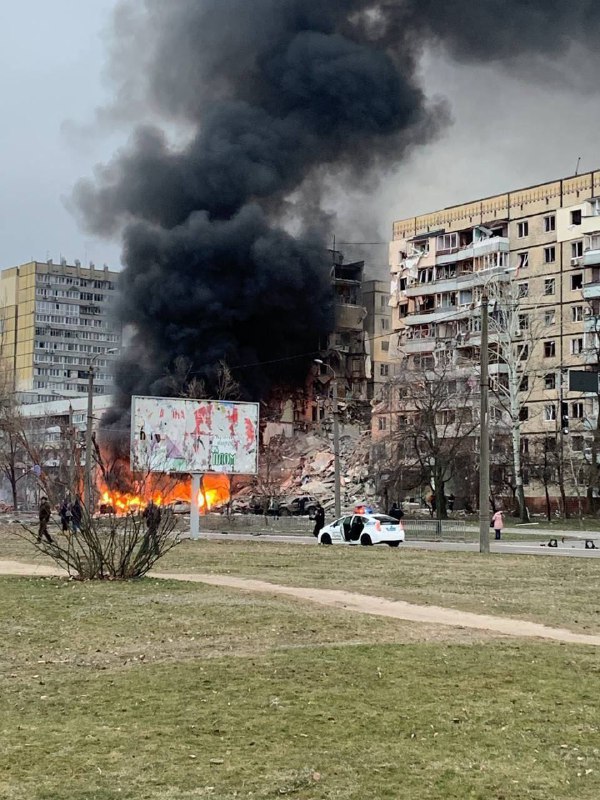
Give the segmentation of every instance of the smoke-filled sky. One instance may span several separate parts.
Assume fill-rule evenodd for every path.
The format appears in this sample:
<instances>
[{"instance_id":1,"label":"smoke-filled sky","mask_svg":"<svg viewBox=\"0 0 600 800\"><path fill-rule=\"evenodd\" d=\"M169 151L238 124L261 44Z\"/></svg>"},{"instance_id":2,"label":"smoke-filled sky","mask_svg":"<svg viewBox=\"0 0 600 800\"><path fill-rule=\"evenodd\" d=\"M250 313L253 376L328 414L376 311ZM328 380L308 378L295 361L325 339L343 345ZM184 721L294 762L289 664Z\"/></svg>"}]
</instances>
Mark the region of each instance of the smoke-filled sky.
<instances>
[{"instance_id":1,"label":"smoke-filled sky","mask_svg":"<svg viewBox=\"0 0 600 800\"><path fill-rule=\"evenodd\" d=\"M83 233L62 202L80 177L91 174L94 164L106 162L127 133L127 125L87 129L97 107L108 103L113 91L106 75L107 33L116 0L26 0L0 4L0 93L4 103L0 131L0 266L49 257L88 260L119 265L120 245ZM422 68L423 84L428 95L440 94L449 100L453 121L436 140L411 154L411 158L397 169L390 167L377 190L341 203L351 231L339 231L338 239L358 240L388 238L392 219L572 173L580 155L582 171L600 166L597 130L600 120L596 61L579 50L569 59L569 78L556 77L557 65L539 64L531 80L531 63L508 72L497 65L454 64L442 53L429 51ZM387 261L385 247L380 247L374 260L384 267ZM494 20L501 21L507 12L501 2ZM489 37L494 35L495 24L489 25ZM509 45L515 51L520 36Z\"/></svg>"},{"instance_id":2,"label":"smoke-filled sky","mask_svg":"<svg viewBox=\"0 0 600 800\"><path fill-rule=\"evenodd\" d=\"M600 26L600 5L594 0L337 0L126 0L85 4L86 14L67 1L53 3L51 19L27 2L6 14L3 80L9 81L6 141L2 245L9 251L12 236L30 249L7 262L61 255L113 262L118 241L124 266L118 311L123 322L134 323L132 346L116 374L124 409L130 394L165 392L165 374L179 355L190 359L195 374L210 381L220 357L232 365L278 363L238 374L247 396L260 396L273 380L301 380L303 365L291 370L294 354L314 352L317 339L333 327L325 249L334 235L351 258L361 251L342 242L387 239L392 219L573 172L579 155L582 170L595 167L597 36ZM385 274L385 250L372 248L371 272ZM39 253L41 238L62 235L70 240ZM65 207L76 215L85 233L74 234ZM105 258L97 255L99 237L108 239ZM85 39L74 27L87 24ZM14 42L28 43L21 56Z\"/></svg>"}]
</instances>

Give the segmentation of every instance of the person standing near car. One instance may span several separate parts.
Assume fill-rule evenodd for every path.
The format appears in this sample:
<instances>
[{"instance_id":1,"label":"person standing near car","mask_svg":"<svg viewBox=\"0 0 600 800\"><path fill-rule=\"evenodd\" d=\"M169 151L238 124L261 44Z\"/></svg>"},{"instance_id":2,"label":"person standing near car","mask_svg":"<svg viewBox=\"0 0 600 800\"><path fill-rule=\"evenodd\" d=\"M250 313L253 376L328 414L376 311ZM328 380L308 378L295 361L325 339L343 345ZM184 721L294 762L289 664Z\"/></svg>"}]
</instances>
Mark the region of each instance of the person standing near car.
<instances>
[{"instance_id":1,"label":"person standing near car","mask_svg":"<svg viewBox=\"0 0 600 800\"><path fill-rule=\"evenodd\" d=\"M325 520L325 513L323 508L320 503L318 503L315 510L315 523L313 531L313 534L316 538L324 526Z\"/></svg>"},{"instance_id":2,"label":"person standing near car","mask_svg":"<svg viewBox=\"0 0 600 800\"><path fill-rule=\"evenodd\" d=\"M503 514L501 510L497 510L492 517L492 525L494 529L495 533L495 540L500 540L501 538L502 530L504 526L504 521Z\"/></svg>"},{"instance_id":3,"label":"person standing near car","mask_svg":"<svg viewBox=\"0 0 600 800\"><path fill-rule=\"evenodd\" d=\"M401 520L404 515L404 513L400 506L397 502L394 502L389 510L388 515L399 521Z\"/></svg>"}]
</instances>

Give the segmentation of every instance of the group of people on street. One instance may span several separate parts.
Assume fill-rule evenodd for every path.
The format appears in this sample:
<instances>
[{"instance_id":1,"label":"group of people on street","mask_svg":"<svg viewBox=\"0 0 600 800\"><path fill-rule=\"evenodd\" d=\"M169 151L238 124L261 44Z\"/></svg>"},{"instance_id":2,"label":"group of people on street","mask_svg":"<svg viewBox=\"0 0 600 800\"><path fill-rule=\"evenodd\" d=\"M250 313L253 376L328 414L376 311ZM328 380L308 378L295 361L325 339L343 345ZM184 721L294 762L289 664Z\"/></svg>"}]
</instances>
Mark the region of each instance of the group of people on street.
<instances>
[{"instance_id":1,"label":"group of people on street","mask_svg":"<svg viewBox=\"0 0 600 800\"><path fill-rule=\"evenodd\" d=\"M62 533L79 532L81 528L83 516L83 509L78 495L72 504L70 499L67 495L63 500L59 509L59 515L61 522ZM48 543L55 543L49 532L48 527L52 512L52 508L48 499L46 496L42 496L40 503L38 516L39 522L37 541L40 542L43 540Z\"/></svg>"},{"instance_id":2,"label":"group of people on street","mask_svg":"<svg viewBox=\"0 0 600 800\"><path fill-rule=\"evenodd\" d=\"M72 504L68 495L63 500L59 510L59 515L61 522L61 527L63 533L80 531L83 517L83 510L79 496L76 496L75 500Z\"/></svg>"}]
</instances>

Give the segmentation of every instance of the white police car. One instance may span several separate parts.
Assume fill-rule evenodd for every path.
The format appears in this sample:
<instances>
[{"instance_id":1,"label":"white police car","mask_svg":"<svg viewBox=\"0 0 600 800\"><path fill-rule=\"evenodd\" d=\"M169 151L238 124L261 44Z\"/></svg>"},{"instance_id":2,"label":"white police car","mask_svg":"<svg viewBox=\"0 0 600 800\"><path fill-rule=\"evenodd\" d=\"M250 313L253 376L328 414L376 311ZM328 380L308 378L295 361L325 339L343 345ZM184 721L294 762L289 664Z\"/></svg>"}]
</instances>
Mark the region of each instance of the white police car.
<instances>
[{"instance_id":1,"label":"white police car","mask_svg":"<svg viewBox=\"0 0 600 800\"><path fill-rule=\"evenodd\" d=\"M319 544L327 545L341 543L368 546L376 544L386 544L395 548L406 539L402 523L394 518L384 514L363 512L354 514L340 518L322 528L317 537Z\"/></svg>"}]
</instances>

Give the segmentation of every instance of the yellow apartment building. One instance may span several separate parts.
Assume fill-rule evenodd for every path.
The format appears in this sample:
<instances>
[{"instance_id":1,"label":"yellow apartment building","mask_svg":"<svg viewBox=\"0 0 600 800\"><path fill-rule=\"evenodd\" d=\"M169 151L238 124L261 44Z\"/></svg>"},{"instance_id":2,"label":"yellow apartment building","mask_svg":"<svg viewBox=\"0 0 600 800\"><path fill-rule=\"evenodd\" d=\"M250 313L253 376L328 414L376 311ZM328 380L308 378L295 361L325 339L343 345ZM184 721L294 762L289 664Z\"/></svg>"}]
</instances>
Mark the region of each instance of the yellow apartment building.
<instances>
[{"instance_id":1,"label":"yellow apartment building","mask_svg":"<svg viewBox=\"0 0 600 800\"><path fill-rule=\"evenodd\" d=\"M78 262L70 266L63 260L57 265L50 260L44 263L35 261L3 269L0 273L0 303L2 332L0 356L4 374L10 376L15 391L22 394L23 400L42 402L56 400L57 395L71 396L75 393L86 393L89 366L93 362L95 371L94 392L99 395L110 394L113 382L113 364L121 345L121 330L110 314L118 273L105 266L99 269L94 266L84 267Z\"/></svg>"},{"instance_id":2,"label":"yellow apartment building","mask_svg":"<svg viewBox=\"0 0 600 800\"><path fill-rule=\"evenodd\" d=\"M540 505L544 492L539 478L543 474L554 500L557 494L555 470L559 460L571 504L592 491L588 483L590 448L598 412L597 395L570 391L570 371L598 371L599 355L597 330L600 317L600 170L501 194L395 222L390 250L392 325L390 352L396 374L434 369L442 363L459 375L477 365L481 343L481 297L485 289L492 300L496 291L511 296L517 324L509 333L520 358L520 431L525 492L534 508ZM374 412L373 437L380 441L389 435L402 408L383 405ZM506 380L507 365L490 353L490 382ZM542 451L546 460L544 474L539 463ZM501 410L497 410L498 431L501 427ZM493 352L493 327L489 338Z\"/></svg>"}]
</instances>

